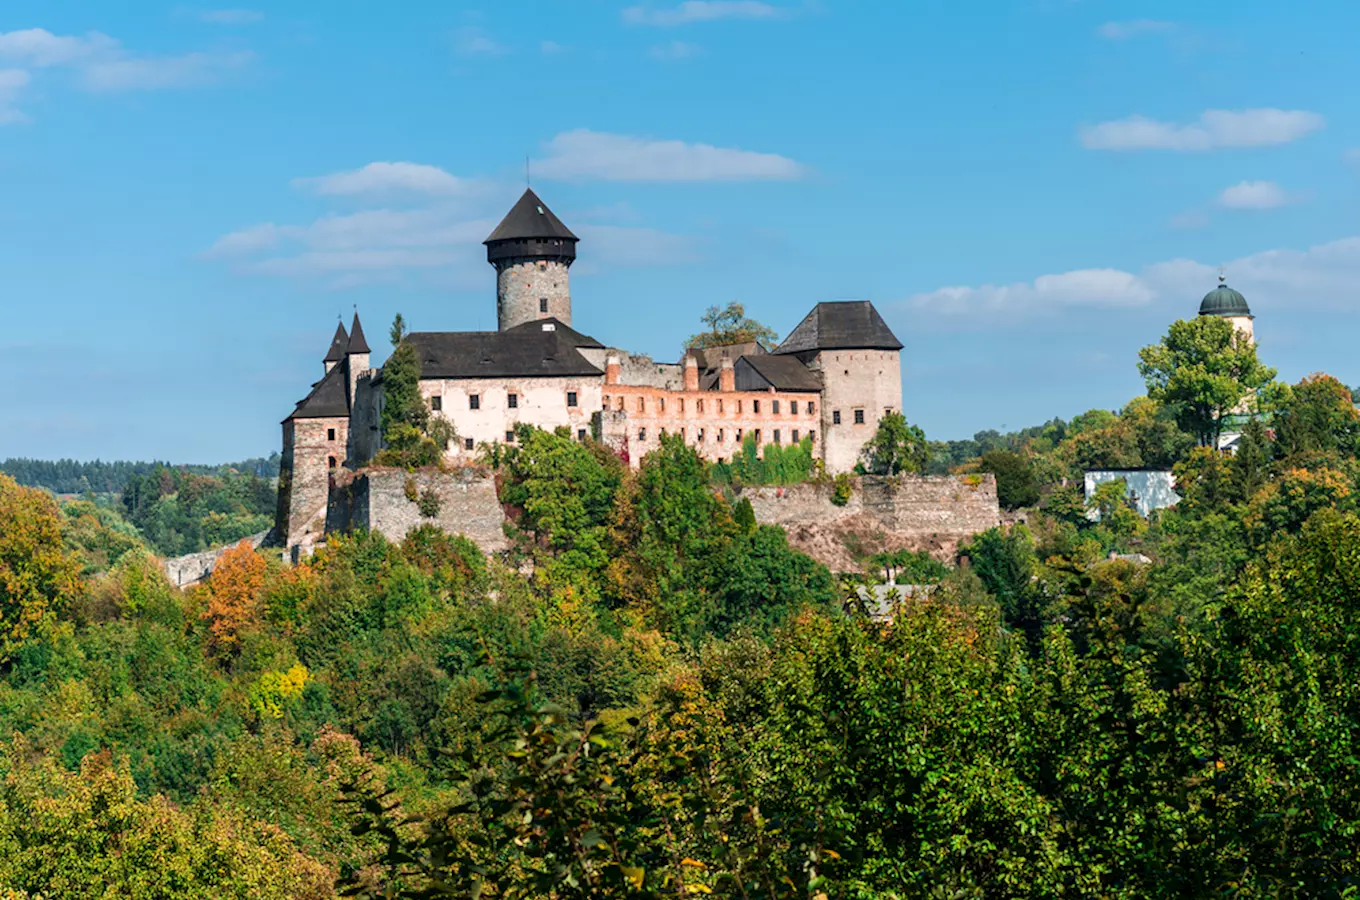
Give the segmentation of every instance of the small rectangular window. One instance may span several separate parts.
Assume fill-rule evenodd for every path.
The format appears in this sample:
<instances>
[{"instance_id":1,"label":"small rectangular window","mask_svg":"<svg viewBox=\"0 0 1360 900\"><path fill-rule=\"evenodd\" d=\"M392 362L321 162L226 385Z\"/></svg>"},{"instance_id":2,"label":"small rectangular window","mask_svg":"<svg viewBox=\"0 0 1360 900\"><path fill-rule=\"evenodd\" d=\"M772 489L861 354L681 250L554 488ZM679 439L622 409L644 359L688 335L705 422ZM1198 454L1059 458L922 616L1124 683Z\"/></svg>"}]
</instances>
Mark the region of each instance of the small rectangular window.
<instances>
[{"instance_id":1,"label":"small rectangular window","mask_svg":"<svg viewBox=\"0 0 1360 900\"><path fill-rule=\"evenodd\" d=\"M777 444L781 443L781 433L780 429L773 429L773 442Z\"/></svg>"},{"instance_id":2,"label":"small rectangular window","mask_svg":"<svg viewBox=\"0 0 1360 900\"><path fill-rule=\"evenodd\" d=\"M772 403L772 413L777 416L780 412L780 401L775 399Z\"/></svg>"},{"instance_id":3,"label":"small rectangular window","mask_svg":"<svg viewBox=\"0 0 1360 900\"><path fill-rule=\"evenodd\" d=\"M743 401L739 399L735 402L737 403L737 408L736 410L738 414L741 414L743 410Z\"/></svg>"},{"instance_id":4,"label":"small rectangular window","mask_svg":"<svg viewBox=\"0 0 1360 900\"><path fill-rule=\"evenodd\" d=\"M697 430L697 434L696 441L701 444L705 438L705 429L701 428Z\"/></svg>"},{"instance_id":5,"label":"small rectangular window","mask_svg":"<svg viewBox=\"0 0 1360 900\"><path fill-rule=\"evenodd\" d=\"M832 424L837 425L841 424L841 415L839 410L833 410L832 415Z\"/></svg>"},{"instance_id":6,"label":"small rectangular window","mask_svg":"<svg viewBox=\"0 0 1360 900\"><path fill-rule=\"evenodd\" d=\"M800 433L798 429L794 429L792 432L792 443L797 444L800 440Z\"/></svg>"},{"instance_id":7,"label":"small rectangular window","mask_svg":"<svg viewBox=\"0 0 1360 900\"><path fill-rule=\"evenodd\" d=\"M637 438L639 442L645 442L647 438L647 433L645 428L641 428L638 430L638 434Z\"/></svg>"},{"instance_id":8,"label":"small rectangular window","mask_svg":"<svg viewBox=\"0 0 1360 900\"><path fill-rule=\"evenodd\" d=\"M515 438L515 434L513 430L507 430L505 433L505 441L508 443L514 443Z\"/></svg>"},{"instance_id":9,"label":"small rectangular window","mask_svg":"<svg viewBox=\"0 0 1360 900\"><path fill-rule=\"evenodd\" d=\"M644 397L637 397L637 411L640 413L645 413L646 406Z\"/></svg>"},{"instance_id":10,"label":"small rectangular window","mask_svg":"<svg viewBox=\"0 0 1360 900\"><path fill-rule=\"evenodd\" d=\"M327 428L327 441L336 441L336 429L332 428Z\"/></svg>"},{"instance_id":11,"label":"small rectangular window","mask_svg":"<svg viewBox=\"0 0 1360 900\"><path fill-rule=\"evenodd\" d=\"M582 428L583 429L578 429L577 436L579 441L585 441L587 434L586 429Z\"/></svg>"},{"instance_id":12,"label":"small rectangular window","mask_svg":"<svg viewBox=\"0 0 1360 900\"><path fill-rule=\"evenodd\" d=\"M854 424L860 425L865 424L864 409L854 409Z\"/></svg>"},{"instance_id":13,"label":"small rectangular window","mask_svg":"<svg viewBox=\"0 0 1360 900\"><path fill-rule=\"evenodd\" d=\"M794 400L790 402L790 413L793 415L797 415L798 411L798 401Z\"/></svg>"},{"instance_id":14,"label":"small rectangular window","mask_svg":"<svg viewBox=\"0 0 1360 900\"><path fill-rule=\"evenodd\" d=\"M333 469L337 468L337 461L335 456L329 456L328 459L328 467L333 470Z\"/></svg>"},{"instance_id":15,"label":"small rectangular window","mask_svg":"<svg viewBox=\"0 0 1360 900\"><path fill-rule=\"evenodd\" d=\"M753 412L759 415L760 411L760 400L753 400Z\"/></svg>"},{"instance_id":16,"label":"small rectangular window","mask_svg":"<svg viewBox=\"0 0 1360 900\"><path fill-rule=\"evenodd\" d=\"M509 393L507 396L507 407L513 409L518 407L518 395L515 393Z\"/></svg>"},{"instance_id":17,"label":"small rectangular window","mask_svg":"<svg viewBox=\"0 0 1360 900\"><path fill-rule=\"evenodd\" d=\"M678 410L682 415L685 411L685 401L683 397L678 400Z\"/></svg>"},{"instance_id":18,"label":"small rectangular window","mask_svg":"<svg viewBox=\"0 0 1360 900\"><path fill-rule=\"evenodd\" d=\"M540 310L540 313L548 313L548 298L540 298L539 306Z\"/></svg>"},{"instance_id":19,"label":"small rectangular window","mask_svg":"<svg viewBox=\"0 0 1360 900\"><path fill-rule=\"evenodd\" d=\"M892 411L891 408L885 408L884 410L884 414L885 416L891 414Z\"/></svg>"},{"instance_id":20,"label":"small rectangular window","mask_svg":"<svg viewBox=\"0 0 1360 900\"><path fill-rule=\"evenodd\" d=\"M810 401L806 405L806 410L808 415L810 416L815 414L815 404Z\"/></svg>"},{"instance_id":21,"label":"small rectangular window","mask_svg":"<svg viewBox=\"0 0 1360 900\"><path fill-rule=\"evenodd\" d=\"M816 434L815 430L810 430L808 434L809 441L814 444L816 439Z\"/></svg>"},{"instance_id":22,"label":"small rectangular window","mask_svg":"<svg viewBox=\"0 0 1360 900\"><path fill-rule=\"evenodd\" d=\"M659 411L664 414L666 405L665 397L658 399L659 407Z\"/></svg>"},{"instance_id":23,"label":"small rectangular window","mask_svg":"<svg viewBox=\"0 0 1360 900\"><path fill-rule=\"evenodd\" d=\"M438 411L442 410L442 396L434 396L430 398L431 409L434 411Z\"/></svg>"},{"instance_id":24,"label":"small rectangular window","mask_svg":"<svg viewBox=\"0 0 1360 900\"><path fill-rule=\"evenodd\" d=\"M700 400L696 400L696 412L700 414L704 413L704 402L701 398Z\"/></svg>"},{"instance_id":25,"label":"small rectangular window","mask_svg":"<svg viewBox=\"0 0 1360 900\"><path fill-rule=\"evenodd\" d=\"M717 434L717 442L721 444L724 440L724 429L719 428Z\"/></svg>"},{"instance_id":26,"label":"small rectangular window","mask_svg":"<svg viewBox=\"0 0 1360 900\"><path fill-rule=\"evenodd\" d=\"M464 446L465 450L470 451L474 449L474 440L471 438L464 438Z\"/></svg>"},{"instance_id":27,"label":"small rectangular window","mask_svg":"<svg viewBox=\"0 0 1360 900\"><path fill-rule=\"evenodd\" d=\"M724 412L724 402L722 399L718 399L717 403L718 405L717 410L720 415Z\"/></svg>"},{"instance_id":28,"label":"small rectangular window","mask_svg":"<svg viewBox=\"0 0 1360 900\"><path fill-rule=\"evenodd\" d=\"M469 409L474 410L480 410L480 395L476 394L469 395Z\"/></svg>"},{"instance_id":29,"label":"small rectangular window","mask_svg":"<svg viewBox=\"0 0 1360 900\"><path fill-rule=\"evenodd\" d=\"M761 429L754 429L754 439L756 444L759 445L761 442Z\"/></svg>"},{"instance_id":30,"label":"small rectangular window","mask_svg":"<svg viewBox=\"0 0 1360 900\"><path fill-rule=\"evenodd\" d=\"M569 391L567 394L567 407L576 407L578 404L577 392Z\"/></svg>"}]
</instances>

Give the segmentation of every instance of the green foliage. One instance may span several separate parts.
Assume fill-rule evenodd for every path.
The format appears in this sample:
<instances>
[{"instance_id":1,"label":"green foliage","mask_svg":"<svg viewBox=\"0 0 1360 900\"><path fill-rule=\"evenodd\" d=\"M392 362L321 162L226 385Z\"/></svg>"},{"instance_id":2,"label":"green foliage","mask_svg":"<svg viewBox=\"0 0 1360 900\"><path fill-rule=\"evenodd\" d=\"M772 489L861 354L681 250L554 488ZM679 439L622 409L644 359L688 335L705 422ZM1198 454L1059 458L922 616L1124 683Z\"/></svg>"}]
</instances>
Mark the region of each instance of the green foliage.
<instances>
[{"instance_id":1,"label":"green foliage","mask_svg":"<svg viewBox=\"0 0 1360 900\"><path fill-rule=\"evenodd\" d=\"M133 477L147 475L159 468L182 470L191 474L223 476L239 474L253 474L263 479L277 478L280 466L280 454L276 451L268 457L254 458L222 465L176 465L159 462L57 460L53 461L24 458L11 458L0 462L0 472L8 474L22 486L39 487L61 495L109 495L123 492Z\"/></svg>"},{"instance_id":2,"label":"green foliage","mask_svg":"<svg viewBox=\"0 0 1360 900\"><path fill-rule=\"evenodd\" d=\"M847 505L852 496L853 490L853 481L848 473L840 473L835 478L833 484L833 491L831 500L834 505L841 506Z\"/></svg>"},{"instance_id":3,"label":"green foliage","mask_svg":"<svg viewBox=\"0 0 1360 900\"><path fill-rule=\"evenodd\" d=\"M447 421L433 416L420 390L422 366L419 354L414 345L404 341L405 323L399 313L394 320L391 331L394 349L382 368L382 382L383 400L380 424L384 447L374 458L374 464L410 469L440 465L445 447L454 435Z\"/></svg>"},{"instance_id":4,"label":"green foliage","mask_svg":"<svg viewBox=\"0 0 1360 900\"><path fill-rule=\"evenodd\" d=\"M996 478L998 500L1003 508L1014 509L1031 506L1037 503L1040 497L1039 484L1027 457L1006 450L993 450L983 455L979 460L978 471L993 473Z\"/></svg>"},{"instance_id":5,"label":"green foliage","mask_svg":"<svg viewBox=\"0 0 1360 900\"><path fill-rule=\"evenodd\" d=\"M733 457L731 463L718 463L711 468L714 483L739 486L786 485L801 483L809 479L818 468L810 437L803 437L799 443L790 445L766 444L761 451L753 432L748 431L743 438L740 451Z\"/></svg>"},{"instance_id":6,"label":"green foliage","mask_svg":"<svg viewBox=\"0 0 1360 900\"><path fill-rule=\"evenodd\" d=\"M1296 459L1323 454L1355 455L1360 448L1360 411L1356 408L1349 390L1336 379L1324 374L1315 374L1305 378L1285 393L1273 417L1278 450L1283 456Z\"/></svg>"},{"instance_id":7,"label":"green foliage","mask_svg":"<svg viewBox=\"0 0 1360 900\"><path fill-rule=\"evenodd\" d=\"M715 306L709 307L701 320L709 330L692 336L686 341L685 348L693 350L752 342L773 345L778 339L777 332L757 321L746 316L743 304L734 301L722 308Z\"/></svg>"},{"instance_id":8,"label":"green foliage","mask_svg":"<svg viewBox=\"0 0 1360 900\"><path fill-rule=\"evenodd\" d=\"M418 502L418 509L422 517L433 519L439 516L441 508L441 502L437 493L431 487L420 494Z\"/></svg>"},{"instance_id":9,"label":"green foliage","mask_svg":"<svg viewBox=\"0 0 1360 900\"><path fill-rule=\"evenodd\" d=\"M883 571L883 580L900 584L935 584L943 580L950 572L949 568L924 551L900 550L876 554L869 559L869 565Z\"/></svg>"},{"instance_id":10,"label":"green foliage","mask_svg":"<svg viewBox=\"0 0 1360 900\"><path fill-rule=\"evenodd\" d=\"M929 462L930 448L923 431L919 426L909 425L902 413L885 413L880 420L876 433L863 447L861 454L864 471L872 475L890 475L920 473L926 472Z\"/></svg>"},{"instance_id":11,"label":"green foliage","mask_svg":"<svg viewBox=\"0 0 1360 900\"><path fill-rule=\"evenodd\" d=\"M1254 392L1272 381L1276 373L1258 361L1255 346L1251 341L1238 339L1232 325L1224 318L1213 316L1199 316L1193 319L1175 321L1161 342L1140 350L1139 370L1148 385L1148 397L1172 407L1182 429L1194 435L1201 446L1216 446L1221 431L1223 417L1240 404L1252 401Z\"/></svg>"},{"instance_id":12,"label":"green foliage","mask_svg":"<svg viewBox=\"0 0 1360 900\"><path fill-rule=\"evenodd\" d=\"M157 552L166 556L178 556L232 543L251 535L268 530L273 523L277 498L275 488L265 479L255 474L199 475L185 469L172 469L158 466L146 474L130 476L121 497L122 515L138 529L147 543Z\"/></svg>"}]
</instances>

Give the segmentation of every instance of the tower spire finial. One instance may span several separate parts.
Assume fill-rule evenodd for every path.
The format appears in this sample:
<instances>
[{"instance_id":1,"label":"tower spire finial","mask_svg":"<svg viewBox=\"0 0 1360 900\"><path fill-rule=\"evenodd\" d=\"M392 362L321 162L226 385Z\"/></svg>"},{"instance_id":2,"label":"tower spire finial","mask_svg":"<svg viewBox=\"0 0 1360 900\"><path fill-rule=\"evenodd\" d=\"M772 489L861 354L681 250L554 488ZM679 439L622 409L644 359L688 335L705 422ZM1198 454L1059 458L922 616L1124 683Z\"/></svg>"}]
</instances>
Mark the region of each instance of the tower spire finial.
<instances>
[{"instance_id":1,"label":"tower spire finial","mask_svg":"<svg viewBox=\"0 0 1360 900\"><path fill-rule=\"evenodd\" d=\"M1218 279L1220 284L1224 283L1226 279L1225 266L1220 265L1219 270Z\"/></svg>"}]
</instances>

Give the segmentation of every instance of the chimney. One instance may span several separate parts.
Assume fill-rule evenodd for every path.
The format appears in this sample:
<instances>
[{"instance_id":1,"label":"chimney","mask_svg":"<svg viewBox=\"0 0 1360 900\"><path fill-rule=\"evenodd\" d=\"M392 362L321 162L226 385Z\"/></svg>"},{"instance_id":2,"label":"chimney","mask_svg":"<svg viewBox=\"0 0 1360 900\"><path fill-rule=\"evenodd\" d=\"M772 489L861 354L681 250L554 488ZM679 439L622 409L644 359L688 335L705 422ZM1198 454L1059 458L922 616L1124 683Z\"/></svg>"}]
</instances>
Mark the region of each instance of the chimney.
<instances>
[{"instance_id":1,"label":"chimney","mask_svg":"<svg viewBox=\"0 0 1360 900\"><path fill-rule=\"evenodd\" d=\"M606 361L605 378L605 384L610 385L616 385L620 383L621 377L621 365L618 357L612 355L607 357Z\"/></svg>"},{"instance_id":2,"label":"chimney","mask_svg":"<svg viewBox=\"0 0 1360 900\"><path fill-rule=\"evenodd\" d=\"M684 391L697 391L699 388L698 377L699 379L697 361L693 354L686 354L684 361Z\"/></svg>"},{"instance_id":3,"label":"chimney","mask_svg":"<svg viewBox=\"0 0 1360 900\"><path fill-rule=\"evenodd\" d=\"M719 390L725 392L732 392L736 390L735 385L735 377L733 361L729 357L725 356L721 360L719 376Z\"/></svg>"}]
</instances>

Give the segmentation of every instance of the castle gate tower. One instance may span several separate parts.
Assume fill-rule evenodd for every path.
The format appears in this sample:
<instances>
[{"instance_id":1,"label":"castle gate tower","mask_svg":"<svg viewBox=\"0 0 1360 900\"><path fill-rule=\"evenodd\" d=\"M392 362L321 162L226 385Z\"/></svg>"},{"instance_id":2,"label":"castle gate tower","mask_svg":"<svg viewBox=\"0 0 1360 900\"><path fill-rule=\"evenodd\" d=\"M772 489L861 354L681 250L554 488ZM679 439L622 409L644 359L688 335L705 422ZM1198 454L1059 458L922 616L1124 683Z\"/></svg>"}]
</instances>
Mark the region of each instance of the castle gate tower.
<instances>
[{"instance_id":1,"label":"castle gate tower","mask_svg":"<svg viewBox=\"0 0 1360 900\"><path fill-rule=\"evenodd\" d=\"M569 326L572 322L568 270L575 258L578 239L543 203L531 189L527 190L485 242L489 262L496 268L498 327L502 331L542 318L555 318Z\"/></svg>"}]
</instances>

